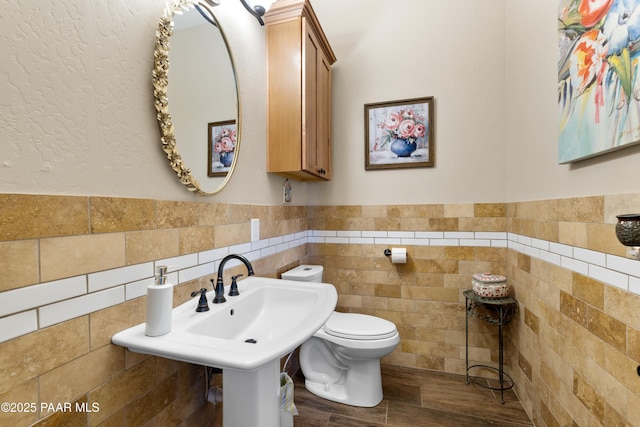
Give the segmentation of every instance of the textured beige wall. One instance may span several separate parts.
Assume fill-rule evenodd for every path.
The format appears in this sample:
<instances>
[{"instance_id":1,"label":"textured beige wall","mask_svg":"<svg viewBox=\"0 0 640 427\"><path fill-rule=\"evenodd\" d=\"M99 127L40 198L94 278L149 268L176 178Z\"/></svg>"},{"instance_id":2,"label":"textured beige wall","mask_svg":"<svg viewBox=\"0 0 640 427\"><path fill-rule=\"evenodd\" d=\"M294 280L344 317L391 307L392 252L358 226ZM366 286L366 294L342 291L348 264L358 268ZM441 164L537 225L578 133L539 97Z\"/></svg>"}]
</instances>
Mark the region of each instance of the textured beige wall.
<instances>
[{"instance_id":1,"label":"textured beige wall","mask_svg":"<svg viewBox=\"0 0 640 427\"><path fill-rule=\"evenodd\" d=\"M0 159L0 191L11 193L54 194L135 197L171 200L197 200L178 181L162 151L153 102L151 79L156 27L165 7L165 0L101 1L67 0L55 3L10 0L3 5L0 29L2 68L0 79L3 95L0 101L0 132L3 136L3 155ZM226 191L216 196L215 201L226 201L280 204L283 178L265 176L266 95L264 30L237 1L226 1L215 9L226 31L237 66L241 96L243 144L240 153L241 162ZM294 183L294 204L306 203L305 184Z\"/></svg>"},{"instance_id":2,"label":"textured beige wall","mask_svg":"<svg viewBox=\"0 0 640 427\"><path fill-rule=\"evenodd\" d=\"M558 135L557 76L558 63L557 38L558 0L540 0L536 1L505 1L506 65L507 73L505 106L506 142L508 157L505 166L508 170L508 189L506 201L521 201L573 197L594 195L634 193L638 188L634 178L640 159L640 146L631 147L570 165L558 165L557 142ZM527 16L527 26L522 26L522 19Z\"/></svg>"},{"instance_id":3,"label":"textured beige wall","mask_svg":"<svg viewBox=\"0 0 640 427\"><path fill-rule=\"evenodd\" d=\"M294 204L330 204L431 203L500 202L632 192L640 148L632 148L570 166L556 164L556 1L508 2L497 0L478 2L403 1L390 2L318 0L313 4L338 57L334 70L333 136L336 179L330 183L293 183ZM176 200L194 200L195 196L185 192L169 168L161 152L150 83L155 26L164 8L164 1L103 2L91 3L75 0L52 4L11 0L5 4L0 31L3 68L0 79L3 90L0 121L5 148L0 171L2 192L137 197ZM243 142L238 170L228 189L214 198L219 202L281 204L282 178L265 174L266 99L264 30L232 0L216 8L227 33L238 67L243 117ZM364 172L364 103L432 95L436 101L436 168ZM520 24L520 16L527 16L531 24L525 29Z\"/></svg>"},{"instance_id":4,"label":"textured beige wall","mask_svg":"<svg viewBox=\"0 0 640 427\"><path fill-rule=\"evenodd\" d=\"M333 75L332 133L334 170L333 179L329 184L308 184L309 203L326 205L505 202L507 174L506 165L507 147L505 137L506 62L503 0L475 1L430 1L402 0L391 2L374 2L366 0L323 0L312 2L337 57ZM364 104L433 96L435 100L435 167L426 168L364 171Z\"/></svg>"}]
</instances>

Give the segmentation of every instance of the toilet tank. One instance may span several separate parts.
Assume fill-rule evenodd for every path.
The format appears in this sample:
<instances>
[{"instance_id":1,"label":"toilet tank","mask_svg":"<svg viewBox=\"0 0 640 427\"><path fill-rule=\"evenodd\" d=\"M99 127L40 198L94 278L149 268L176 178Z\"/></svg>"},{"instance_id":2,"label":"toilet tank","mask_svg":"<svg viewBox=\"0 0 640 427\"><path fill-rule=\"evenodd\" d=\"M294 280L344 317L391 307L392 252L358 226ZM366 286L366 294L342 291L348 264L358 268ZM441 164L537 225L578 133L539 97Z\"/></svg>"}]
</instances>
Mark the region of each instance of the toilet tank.
<instances>
[{"instance_id":1,"label":"toilet tank","mask_svg":"<svg viewBox=\"0 0 640 427\"><path fill-rule=\"evenodd\" d=\"M281 274L281 278L285 280L301 281L306 282L322 282L323 270L323 266L319 265L301 265Z\"/></svg>"}]
</instances>

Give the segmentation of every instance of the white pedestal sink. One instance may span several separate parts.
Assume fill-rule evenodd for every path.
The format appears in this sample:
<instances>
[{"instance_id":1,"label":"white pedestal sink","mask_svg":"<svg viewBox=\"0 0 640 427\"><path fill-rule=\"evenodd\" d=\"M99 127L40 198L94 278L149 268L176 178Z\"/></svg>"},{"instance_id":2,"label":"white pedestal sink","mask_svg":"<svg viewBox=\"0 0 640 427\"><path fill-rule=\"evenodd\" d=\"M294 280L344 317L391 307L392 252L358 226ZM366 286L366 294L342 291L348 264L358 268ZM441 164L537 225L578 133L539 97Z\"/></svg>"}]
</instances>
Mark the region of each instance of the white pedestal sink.
<instances>
[{"instance_id":1,"label":"white pedestal sink","mask_svg":"<svg viewBox=\"0 0 640 427\"><path fill-rule=\"evenodd\" d=\"M227 302L222 304L210 304L211 311L199 313L195 312L198 297L175 308L172 314L172 332L160 337L149 337L144 334L144 323L122 331L112 337L112 342L135 352L149 354L176 360L223 369L223 427L280 427L280 364L280 358L292 351L315 333L328 319L334 310L337 302L337 293L332 284L289 281L252 276L237 283L241 295L232 297L226 296ZM212 290L208 295L211 302L213 294Z\"/></svg>"}]
</instances>

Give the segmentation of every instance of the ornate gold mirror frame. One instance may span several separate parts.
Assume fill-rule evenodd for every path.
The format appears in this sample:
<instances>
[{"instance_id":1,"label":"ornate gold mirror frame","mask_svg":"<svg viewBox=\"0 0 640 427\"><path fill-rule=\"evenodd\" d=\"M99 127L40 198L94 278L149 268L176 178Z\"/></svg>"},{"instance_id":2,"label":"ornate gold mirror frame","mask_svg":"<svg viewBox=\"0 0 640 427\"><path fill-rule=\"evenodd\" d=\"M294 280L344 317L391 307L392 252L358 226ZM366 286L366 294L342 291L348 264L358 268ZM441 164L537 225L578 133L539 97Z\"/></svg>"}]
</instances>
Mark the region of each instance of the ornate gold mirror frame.
<instances>
[{"instance_id":1,"label":"ornate gold mirror frame","mask_svg":"<svg viewBox=\"0 0 640 427\"><path fill-rule=\"evenodd\" d=\"M196 0L176 0L174 4L166 7L156 32L156 41L154 55L154 67L152 80L154 89L154 102L161 134L162 149L166 154L172 169L177 175L180 182L186 186L189 191L202 196L212 195L221 191L230 179L237 163L240 145L241 123L239 91L235 66L227 38L219 23L209 7L205 4ZM178 151L173 121L169 109L168 89L169 81L169 63L170 39L173 34L174 24L174 16L195 9L197 6L207 12L218 28L231 62L236 86L236 126L237 142L233 160L225 177L216 179L223 180L214 191L206 191L192 173L191 169L187 167ZM203 145L209 142L204 138Z\"/></svg>"}]
</instances>

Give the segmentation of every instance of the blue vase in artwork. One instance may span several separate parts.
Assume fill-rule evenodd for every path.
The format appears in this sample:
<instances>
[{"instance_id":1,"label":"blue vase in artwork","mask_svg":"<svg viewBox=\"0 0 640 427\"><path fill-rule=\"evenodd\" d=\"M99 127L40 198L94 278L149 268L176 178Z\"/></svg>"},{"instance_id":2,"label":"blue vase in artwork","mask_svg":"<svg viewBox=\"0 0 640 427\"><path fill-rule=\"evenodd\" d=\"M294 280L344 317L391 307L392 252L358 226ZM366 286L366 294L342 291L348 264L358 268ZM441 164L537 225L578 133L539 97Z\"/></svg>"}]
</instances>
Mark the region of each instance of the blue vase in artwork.
<instances>
[{"instance_id":1,"label":"blue vase in artwork","mask_svg":"<svg viewBox=\"0 0 640 427\"><path fill-rule=\"evenodd\" d=\"M234 151L229 151L231 152L221 152L220 155L220 161L223 165L225 167L230 167L232 163L234 156Z\"/></svg>"},{"instance_id":2,"label":"blue vase in artwork","mask_svg":"<svg viewBox=\"0 0 640 427\"><path fill-rule=\"evenodd\" d=\"M399 157L410 157L413 152L417 149L417 142L409 142L409 140L405 139L398 138L393 141L390 146L390 150L394 153Z\"/></svg>"}]
</instances>

